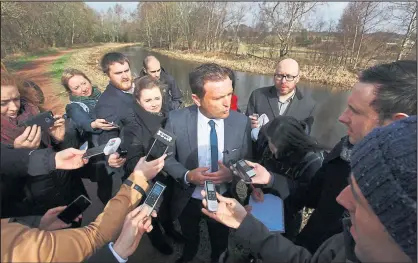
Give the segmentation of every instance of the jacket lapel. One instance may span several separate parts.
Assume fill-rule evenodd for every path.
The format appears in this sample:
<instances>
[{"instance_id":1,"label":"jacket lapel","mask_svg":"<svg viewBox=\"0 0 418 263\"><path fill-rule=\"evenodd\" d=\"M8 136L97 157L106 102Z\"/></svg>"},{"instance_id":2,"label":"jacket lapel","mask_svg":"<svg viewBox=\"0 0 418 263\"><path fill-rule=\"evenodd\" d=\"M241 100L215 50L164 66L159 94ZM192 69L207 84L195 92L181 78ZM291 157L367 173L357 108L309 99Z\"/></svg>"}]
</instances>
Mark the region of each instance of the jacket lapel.
<instances>
[{"instance_id":1,"label":"jacket lapel","mask_svg":"<svg viewBox=\"0 0 418 263\"><path fill-rule=\"evenodd\" d=\"M234 141L235 139L235 134L233 131L234 128L232 123L231 116L230 114L224 121L224 146L223 163L226 164L229 160L229 158L227 158L230 153L229 151L231 151L230 143Z\"/></svg>"},{"instance_id":2,"label":"jacket lapel","mask_svg":"<svg viewBox=\"0 0 418 263\"><path fill-rule=\"evenodd\" d=\"M299 89L297 88L296 87L295 95L290 103L287 108L283 115L286 116L295 116L295 111L299 108L300 110L300 105L299 105L301 102L301 98L302 100L303 96Z\"/></svg>"},{"instance_id":3,"label":"jacket lapel","mask_svg":"<svg viewBox=\"0 0 418 263\"><path fill-rule=\"evenodd\" d=\"M272 86L270 90L270 95L269 93L268 101L272 110L274 117L278 117L280 115L278 105L278 101L277 94L275 86Z\"/></svg>"},{"instance_id":4,"label":"jacket lapel","mask_svg":"<svg viewBox=\"0 0 418 263\"><path fill-rule=\"evenodd\" d=\"M194 106L190 107L190 118L188 121L187 128L189 139L190 148L191 156L191 161L194 167L198 167L198 155L197 146L198 148L197 141L197 106Z\"/></svg>"}]
</instances>

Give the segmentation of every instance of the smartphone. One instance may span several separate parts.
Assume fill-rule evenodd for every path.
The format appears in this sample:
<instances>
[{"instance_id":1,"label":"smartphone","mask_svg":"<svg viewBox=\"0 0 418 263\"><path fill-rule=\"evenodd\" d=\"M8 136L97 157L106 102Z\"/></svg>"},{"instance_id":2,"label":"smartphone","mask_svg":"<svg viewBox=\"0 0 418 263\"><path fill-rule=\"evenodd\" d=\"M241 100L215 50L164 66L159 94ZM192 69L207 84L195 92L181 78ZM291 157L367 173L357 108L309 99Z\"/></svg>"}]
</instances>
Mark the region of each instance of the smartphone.
<instances>
[{"instance_id":1,"label":"smartphone","mask_svg":"<svg viewBox=\"0 0 418 263\"><path fill-rule=\"evenodd\" d=\"M149 217L162 195L166 187L165 185L157 181L153 186L149 193L148 194L146 199L143 204L149 207L148 211L148 215Z\"/></svg>"},{"instance_id":2,"label":"smartphone","mask_svg":"<svg viewBox=\"0 0 418 263\"><path fill-rule=\"evenodd\" d=\"M230 165L231 170L232 168L233 173L238 175L245 183L252 183L252 182L251 178L256 175L255 171L254 171L253 167L249 166L245 161L246 160L241 159L235 163L232 162Z\"/></svg>"},{"instance_id":3,"label":"smartphone","mask_svg":"<svg viewBox=\"0 0 418 263\"><path fill-rule=\"evenodd\" d=\"M61 213L56 216L65 223L68 224L72 223L77 217L81 214L91 205L91 201L86 197L83 195L81 195L78 197L64 209Z\"/></svg>"},{"instance_id":4,"label":"smartphone","mask_svg":"<svg viewBox=\"0 0 418 263\"><path fill-rule=\"evenodd\" d=\"M126 157L128 153L128 151L127 150L123 150L119 148L117 152L119 153L119 157L122 158L126 158Z\"/></svg>"},{"instance_id":5,"label":"smartphone","mask_svg":"<svg viewBox=\"0 0 418 263\"><path fill-rule=\"evenodd\" d=\"M82 150L87 150L88 148L88 141L87 141L81 145L79 149Z\"/></svg>"},{"instance_id":6,"label":"smartphone","mask_svg":"<svg viewBox=\"0 0 418 263\"><path fill-rule=\"evenodd\" d=\"M118 149L121 142L121 139L119 138L113 138L109 140L107 144L104 144L93 148L87 149L88 150L84 153L83 158L86 159L90 158L94 156L100 155L102 154L109 155L116 152Z\"/></svg>"},{"instance_id":7,"label":"smartphone","mask_svg":"<svg viewBox=\"0 0 418 263\"><path fill-rule=\"evenodd\" d=\"M169 147L169 146L165 144L159 140L155 139L149 151L146 156L146 161L148 162L157 159L166 153Z\"/></svg>"},{"instance_id":8,"label":"smartphone","mask_svg":"<svg viewBox=\"0 0 418 263\"><path fill-rule=\"evenodd\" d=\"M218 208L218 204L216 194L216 189L214 183L211 181L205 181L205 185L206 197L207 207L208 211L212 212L216 212Z\"/></svg>"},{"instance_id":9,"label":"smartphone","mask_svg":"<svg viewBox=\"0 0 418 263\"><path fill-rule=\"evenodd\" d=\"M47 111L39 114L30 118L19 125L22 126L31 126L36 124L37 125L41 127L41 130L46 130L54 125L55 120L51 111Z\"/></svg>"},{"instance_id":10,"label":"smartphone","mask_svg":"<svg viewBox=\"0 0 418 263\"><path fill-rule=\"evenodd\" d=\"M156 159L167 153L168 150L170 146L174 146L175 142L175 135L161 128L155 133L154 137L154 141L152 145L146 156L146 161L151 161Z\"/></svg>"},{"instance_id":11,"label":"smartphone","mask_svg":"<svg viewBox=\"0 0 418 263\"><path fill-rule=\"evenodd\" d=\"M120 128L120 126L113 122L106 121L106 122L114 127L119 128Z\"/></svg>"}]
</instances>

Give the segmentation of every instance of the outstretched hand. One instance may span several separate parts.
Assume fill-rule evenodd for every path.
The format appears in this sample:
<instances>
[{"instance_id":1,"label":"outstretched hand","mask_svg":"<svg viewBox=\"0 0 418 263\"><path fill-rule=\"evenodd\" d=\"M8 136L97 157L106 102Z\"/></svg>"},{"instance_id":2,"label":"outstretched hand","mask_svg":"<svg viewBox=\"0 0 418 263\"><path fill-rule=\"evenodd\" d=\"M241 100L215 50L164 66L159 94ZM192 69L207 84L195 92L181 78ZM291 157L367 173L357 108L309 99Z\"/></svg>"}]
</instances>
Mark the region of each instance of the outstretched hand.
<instances>
[{"instance_id":1,"label":"outstretched hand","mask_svg":"<svg viewBox=\"0 0 418 263\"><path fill-rule=\"evenodd\" d=\"M116 253L121 257L125 259L135 252L144 233L146 232L148 233L152 231L151 217L147 216L149 207L144 205L141 205L132 211L126 216L121 233L115 243L113 247ZM157 216L155 209L151 214L152 218Z\"/></svg>"},{"instance_id":2,"label":"outstretched hand","mask_svg":"<svg viewBox=\"0 0 418 263\"><path fill-rule=\"evenodd\" d=\"M207 210L207 203L205 197L206 193L203 189L201 192L203 199L202 201L203 205L202 212L209 217L231 228L237 229L241 224L245 217L246 217L247 213L246 209L236 200L231 198L227 198L217 193L216 194L217 198L219 202L217 211L213 213Z\"/></svg>"}]
</instances>

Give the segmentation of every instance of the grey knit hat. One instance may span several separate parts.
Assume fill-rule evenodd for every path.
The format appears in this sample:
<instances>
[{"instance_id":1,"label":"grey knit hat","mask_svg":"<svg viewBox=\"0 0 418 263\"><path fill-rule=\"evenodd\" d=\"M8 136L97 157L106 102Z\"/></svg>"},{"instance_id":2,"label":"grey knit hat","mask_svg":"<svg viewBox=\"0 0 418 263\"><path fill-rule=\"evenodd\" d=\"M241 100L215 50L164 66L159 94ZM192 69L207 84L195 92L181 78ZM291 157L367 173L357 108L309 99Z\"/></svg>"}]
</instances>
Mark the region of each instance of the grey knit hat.
<instances>
[{"instance_id":1,"label":"grey knit hat","mask_svg":"<svg viewBox=\"0 0 418 263\"><path fill-rule=\"evenodd\" d=\"M384 127L376 128L360 142L354 146L351 158L351 166L353 174L361 191L377 216L395 241L410 258L415 261L417 257L417 116L412 116L393 123Z\"/></svg>"}]
</instances>

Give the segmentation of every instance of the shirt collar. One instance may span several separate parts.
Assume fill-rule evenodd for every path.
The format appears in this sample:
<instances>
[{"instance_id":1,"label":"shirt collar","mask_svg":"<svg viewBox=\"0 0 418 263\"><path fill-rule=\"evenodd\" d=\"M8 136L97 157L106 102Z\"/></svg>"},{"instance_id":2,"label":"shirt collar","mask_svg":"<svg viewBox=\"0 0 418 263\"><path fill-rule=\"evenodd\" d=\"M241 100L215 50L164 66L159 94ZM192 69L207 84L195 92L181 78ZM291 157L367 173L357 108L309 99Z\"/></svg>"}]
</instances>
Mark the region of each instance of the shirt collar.
<instances>
[{"instance_id":1,"label":"shirt collar","mask_svg":"<svg viewBox=\"0 0 418 263\"><path fill-rule=\"evenodd\" d=\"M294 89L293 91L293 95L292 93L291 97L289 97L286 101L282 102L280 101L280 97L279 99L279 103L284 103L282 104L289 103L294 99L292 98L294 98L296 93L296 89Z\"/></svg>"},{"instance_id":2,"label":"shirt collar","mask_svg":"<svg viewBox=\"0 0 418 263\"><path fill-rule=\"evenodd\" d=\"M208 124L210 120L213 120L218 127L220 127L221 123L222 125L224 121L223 119L210 119L205 116L201 113L199 106L198 108L198 123L203 123L201 124L205 123Z\"/></svg>"}]
</instances>

